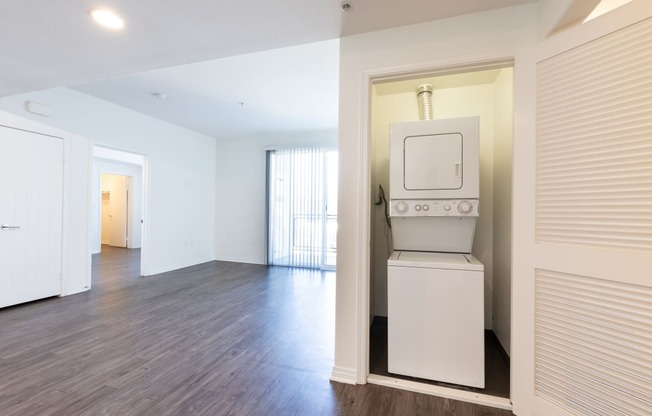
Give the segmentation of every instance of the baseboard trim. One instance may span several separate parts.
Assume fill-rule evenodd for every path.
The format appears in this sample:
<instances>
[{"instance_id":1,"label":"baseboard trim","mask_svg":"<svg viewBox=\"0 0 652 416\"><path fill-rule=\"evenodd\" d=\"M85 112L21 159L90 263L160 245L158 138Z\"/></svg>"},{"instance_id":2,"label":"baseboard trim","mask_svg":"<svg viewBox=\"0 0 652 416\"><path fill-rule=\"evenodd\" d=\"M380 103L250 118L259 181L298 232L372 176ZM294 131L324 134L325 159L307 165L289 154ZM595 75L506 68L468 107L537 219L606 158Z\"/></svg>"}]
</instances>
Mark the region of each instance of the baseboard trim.
<instances>
[{"instance_id":1,"label":"baseboard trim","mask_svg":"<svg viewBox=\"0 0 652 416\"><path fill-rule=\"evenodd\" d=\"M89 286L82 286L84 285L80 286L69 287L64 290L61 291L60 297L63 297L83 292L89 290Z\"/></svg>"},{"instance_id":2,"label":"baseboard trim","mask_svg":"<svg viewBox=\"0 0 652 416\"><path fill-rule=\"evenodd\" d=\"M512 411L513 407L510 399L498 397L467 391L416 382L378 375L370 374L367 379L367 383L374 384L420 393L472 403L485 406Z\"/></svg>"},{"instance_id":3,"label":"baseboard trim","mask_svg":"<svg viewBox=\"0 0 652 416\"><path fill-rule=\"evenodd\" d=\"M203 259L198 259L181 263L171 264L161 267L153 267L150 263L148 273L144 276L151 276L165 273L178 270L203 264L215 261L213 258L201 258Z\"/></svg>"},{"instance_id":4,"label":"baseboard trim","mask_svg":"<svg viewBox=\"0 0 652 416\"><path fill-rule=\"evenodd\" d=\"M356 373L355 369L346 368L334 366L332 372L330 379L332 381L348 384L356 384Z\"/></svg>"}]
</instances>

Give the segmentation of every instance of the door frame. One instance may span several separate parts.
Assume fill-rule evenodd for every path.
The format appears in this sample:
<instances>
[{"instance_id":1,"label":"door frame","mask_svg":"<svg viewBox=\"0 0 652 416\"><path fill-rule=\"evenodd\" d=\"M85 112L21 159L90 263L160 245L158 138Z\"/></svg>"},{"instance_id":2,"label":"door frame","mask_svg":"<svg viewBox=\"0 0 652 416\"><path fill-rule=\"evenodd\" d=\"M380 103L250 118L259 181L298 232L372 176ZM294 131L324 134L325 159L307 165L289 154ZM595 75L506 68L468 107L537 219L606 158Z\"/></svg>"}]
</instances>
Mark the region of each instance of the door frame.
<instances>
[{"instance_id":1,"label":"door frame","mask_svg":"<svg viewBox=\"0 0 652 416\"><path fill-rule=\"evenodd\" d=\"M362 218L360 224L361 245L358 249L362 260L358 264L358 291L356 317L357 339L356 382L360 384L371 383L494 407L511 410L512 406L510 399L503 398L443 387L401 380L388 377L369 375L369 331L371 320L370 314L371 278L370 268L371 250L371 166L370 156L371 144L371 128L372 114L371 110L372 84L381 81L398 81L413 78L461 73L480 70L509 67L514 67L514 77L517 71L517 54L512 50L503 53L493 53L455 58L433 63L427 65L419 64L398 68L385 68L363 71L362 76L361 106L362 126L359 156L358 162L361 167L361 188L359 193ZM514 96L518 95L515 87Z\"/></svg>"},{"instance_id":2,"label":"door frame","mask_svg":"<svg viewBox=\"0 0 652 416\"><path fill-rule=\"evenodd\" d=\"M147 190L149 181L148 174L148 156L142 154L115 148L99 144L93 144L91 152L91 171L93 173L96 159L105 160L114 163L140 166L141 170L142 189L141 194L141 249L140 276L149 276L149 244L148 235L149 199ZM97 201L101 204L101 177L103 173L115 174L130 177L122 173L104 171L100 169L99 174L100 185L97 194L91 194L91 199ZM101 228L101 205L97 215ZM91 203L90 210L91 208L90 216L93 216L93 208ZM93 249L92 243L89 248L92 254ZM101 156L96 155L96 149L100 152Z\"/></svg>"},{"instance_id":3,"label":"door frame","mask_svg":"<svg viewBox=\"0 0 652 416\"><path fill-rule=\"evenodd\" d=\"M132 248L132 235L131 231L135 225L133 222L135 218L133 214L134 208L134 199L131 190L133 189L134 177L123 173L117 173L112 170L107 170L99 169L100 179L100 194L103 196L102 186L104 182L104 175L108 175L116 177L120 177L124 178L125 184L125 205L124 209L125 223L124 238L125 244L124 248ZM102 240L102 229L103 225L106 220L103 214L104 202L102 199L102 204L99 209L100 221L100 231L99 229L100 245Z\"/></svg>"}]
</instances>

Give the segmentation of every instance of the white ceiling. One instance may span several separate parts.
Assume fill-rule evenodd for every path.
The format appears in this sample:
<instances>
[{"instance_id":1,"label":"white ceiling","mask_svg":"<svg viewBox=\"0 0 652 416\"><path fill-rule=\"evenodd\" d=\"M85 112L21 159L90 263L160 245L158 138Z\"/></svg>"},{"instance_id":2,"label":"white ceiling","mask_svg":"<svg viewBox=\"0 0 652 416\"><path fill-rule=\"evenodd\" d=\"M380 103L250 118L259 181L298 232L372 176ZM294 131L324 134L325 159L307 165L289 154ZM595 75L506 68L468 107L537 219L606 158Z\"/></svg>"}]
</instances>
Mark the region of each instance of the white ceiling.
<instances>
[{"instance_id":1,"label":"white ceiling","mask_svg":"<svg viewBox=\"0 0 652 416\"><path fill-rule=\"evenodd\" d=\"M87 0L65 1L30 0L0 0L0 97L54 87L73 86L78 90L216 137L230 137L257 134L263 129L270 131L336 128L338 54L336 41L324 42L344 36L536 1L529 0L352 0L353 9L345 13L340 10L341 0L164 0ZM88 15L88 10L99 6L108 7L120 13L126 21L126 29L118 33L95 26ZM167 93L167 100L153 100L151 92Z\"/></svg>"},{"instance_id":2,"label":"white ceiling","mask_svg":"<svg viewBox=\"0 0 652 416\"><path fill-rule=\"evenodd\" d=\"M302 132L314 130L333 130L337 128L339 51L339 40L326 41L242 55L152 71L76 86L76 90L217 138L249 137L274 132ZM166 94L165 100L158 99L154 93Z\"/></svg>"},{"instance_id":3,"label":"white ceiling","mask_svg":"<svg viewBox=\"0 0 652 416\"><path fill-rule=\"evenodd\" d=\"M414 93L416 99L416 93L419 86L423 84L428 84L432 85L434 90L470 86L472 85L493 84L502 69L498 68L496 69L476 70L476 71L444 75L424 76L398 81L382 81L374 83L374 90L378 96L408 93Z\"/></svg>"}]
</instances>

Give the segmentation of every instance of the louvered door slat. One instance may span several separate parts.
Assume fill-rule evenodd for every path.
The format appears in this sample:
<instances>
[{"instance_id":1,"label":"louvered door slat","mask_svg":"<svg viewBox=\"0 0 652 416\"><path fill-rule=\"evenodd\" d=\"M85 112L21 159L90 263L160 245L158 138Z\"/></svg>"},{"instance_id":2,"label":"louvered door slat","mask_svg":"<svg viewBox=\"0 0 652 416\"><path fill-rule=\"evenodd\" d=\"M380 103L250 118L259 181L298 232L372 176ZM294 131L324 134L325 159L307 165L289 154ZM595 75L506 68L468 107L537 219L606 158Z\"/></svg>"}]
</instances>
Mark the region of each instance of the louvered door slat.
<instances>
[{"instance_id":1,"label":"louvered door slat","mask_svg":"<svg viewBox=\"0 0 652 416\"><path fill-rule=\"evenodd\" d=\"M535 386L537 394L583 415L652 415L652 288L607 281L546 270L537 269L535 277L536 298L535 313Z\"/></svg>"},{"instance_id":2,"label":"louvered door slat","mask_svg":"<svg viewBox=\"0 0 652 416\"><path fill-rule=\"evenodd\" d=\"M537 134L536 237L538 243L563 244L652 253L652 172L652 50L649 46L652 35L652 24L647 20L541 62L537 65Z\"/></svg>"}]
</instances>

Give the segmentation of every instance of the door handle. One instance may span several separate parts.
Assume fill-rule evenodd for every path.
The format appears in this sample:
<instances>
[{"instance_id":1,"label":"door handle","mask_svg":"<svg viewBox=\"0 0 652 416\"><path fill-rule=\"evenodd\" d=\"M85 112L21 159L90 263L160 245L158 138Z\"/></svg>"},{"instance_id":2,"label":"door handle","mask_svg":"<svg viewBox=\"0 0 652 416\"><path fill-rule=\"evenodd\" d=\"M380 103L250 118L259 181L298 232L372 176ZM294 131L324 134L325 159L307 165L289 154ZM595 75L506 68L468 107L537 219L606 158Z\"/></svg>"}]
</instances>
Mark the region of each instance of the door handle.
<instances>
[{"instance_id":1,"label":"door handle","mask_svg":"<svg viewBox=\"0 0 652 416\"><path fill-rule=\"evenodd\" d=\"M12 229L19 229L22 227L13 225L6 224L2 224L0 227L0 229L4 231Z\"/></svg>"}]
</instances>

